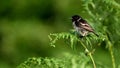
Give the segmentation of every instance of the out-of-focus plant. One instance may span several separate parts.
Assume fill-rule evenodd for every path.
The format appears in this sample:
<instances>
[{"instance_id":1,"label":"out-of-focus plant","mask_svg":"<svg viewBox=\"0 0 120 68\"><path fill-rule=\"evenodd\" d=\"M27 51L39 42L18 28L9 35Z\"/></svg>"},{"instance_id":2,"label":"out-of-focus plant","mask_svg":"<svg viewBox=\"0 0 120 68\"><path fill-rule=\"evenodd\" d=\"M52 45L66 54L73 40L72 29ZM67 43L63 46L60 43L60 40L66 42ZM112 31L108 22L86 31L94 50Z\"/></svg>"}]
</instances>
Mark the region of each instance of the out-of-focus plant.
<instances>
[{"instance_id":1,"label":"out-of-focus plant","mask_svg":"<svg viewBox=\"0 0 120 68\"><path fill-rule=\"evenodd\" d=\"M74 55L74 56L69 54L65 54L67 55L63 57L65 58L46 58L48 57L44 58L39 57L41 58L34 58L36 57L30 58L26 61L18 66L17 68L71 68L72 67L77 68L81 67L80 68L90 67L92 65L88 65L89 63L89 58L88 58L82 53L78 56L79 55ZM78 60L82 59L81 60L81 61Z\"/></svg>"}]
</instances>

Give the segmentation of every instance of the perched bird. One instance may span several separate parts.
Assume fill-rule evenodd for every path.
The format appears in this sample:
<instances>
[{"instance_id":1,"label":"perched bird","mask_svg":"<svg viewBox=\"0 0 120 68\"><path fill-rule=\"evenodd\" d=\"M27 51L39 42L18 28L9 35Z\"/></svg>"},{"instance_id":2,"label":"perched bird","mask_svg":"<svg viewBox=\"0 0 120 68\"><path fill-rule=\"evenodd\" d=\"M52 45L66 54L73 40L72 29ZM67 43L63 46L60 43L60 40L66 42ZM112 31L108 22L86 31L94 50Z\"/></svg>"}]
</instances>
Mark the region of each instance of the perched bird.
<instances>
[{"instance_id":1,"label":"perched bird","mask_svg":"<svg viewBox=\"0 0 120 68\"><path fill-rule=\"evenodd\" d=\"M89 32L91 32L95 34L97 36L98 36L94 31L94 29L88 24L86 20L82 19L82 17L78 15L74 15L73 17L72 15L72 21L74 28L80 36L81 37L87 36Z\"/></svg>"}]
</instances>

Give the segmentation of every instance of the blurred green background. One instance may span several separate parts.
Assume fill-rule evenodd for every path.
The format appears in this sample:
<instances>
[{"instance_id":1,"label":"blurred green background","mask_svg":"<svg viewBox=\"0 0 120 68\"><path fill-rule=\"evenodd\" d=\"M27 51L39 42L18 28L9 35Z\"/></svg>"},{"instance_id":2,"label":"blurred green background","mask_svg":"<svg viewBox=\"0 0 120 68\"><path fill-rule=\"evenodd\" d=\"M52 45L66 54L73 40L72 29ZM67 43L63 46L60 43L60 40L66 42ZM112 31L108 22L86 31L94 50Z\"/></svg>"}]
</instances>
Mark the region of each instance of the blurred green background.
<instances>
[{"instance_id":1,"label":"blurred green background","mask_svg":"<svg viewBox=\"0 0 120 68\"><path fill-rule=\"evenodd\" d=\"M51 47L49 46L49 42L48 35L51 33L63 32L67 32L71 29L73 29L71 21L69 18L73 15L76 14L80 15L84 18L89 19L91 19L87 12L84 11L85 8L82 6L83 2L84 1L78 0L0 0L0 68L13 68L17 66L28 58L31 57L46 57L59 56L66 52L73 53L73 50L68 46L64 45L64 42L58 42L56 48ZM95 59L97 60L101 60L100 58L105 57L103 58L110 58L109 53L103 48L99 48L98 50L99 56L97 56L95 57L99 59ZM112 61L108 59L107 61L103 59L102 60L105 61L105 64L111 65L109 61ZM90 23L92 24L96 24L95 21L94 23ZM108 26L110 25L108 24L104 24ZM117 2L119 3L120 1L118 0ZM102 54L104 51L104 56ZM103 52L99 52L99 50L101 51ZM94 28L96 28L95 25Z\"/></svg>"}]
</instances>

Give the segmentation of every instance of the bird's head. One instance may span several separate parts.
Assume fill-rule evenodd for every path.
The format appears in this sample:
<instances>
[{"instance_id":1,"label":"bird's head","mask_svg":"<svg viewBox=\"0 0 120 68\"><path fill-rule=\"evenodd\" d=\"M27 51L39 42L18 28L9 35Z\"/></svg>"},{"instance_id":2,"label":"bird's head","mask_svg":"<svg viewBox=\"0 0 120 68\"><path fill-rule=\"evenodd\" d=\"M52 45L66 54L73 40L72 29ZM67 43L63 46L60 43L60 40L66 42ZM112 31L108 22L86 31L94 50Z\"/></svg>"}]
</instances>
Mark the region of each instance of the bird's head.
<instances>
[{"instance_id":1,"label":"bird's head","mask_svg":"<svg viewBox=\"0 0 120 68\"><path fill-rule=\"evenodd\" d=\"M73 17L72 15L72 22L81 20L82 18L82 17L78 15L74 15Z\"/></svg>"}]
</instances>

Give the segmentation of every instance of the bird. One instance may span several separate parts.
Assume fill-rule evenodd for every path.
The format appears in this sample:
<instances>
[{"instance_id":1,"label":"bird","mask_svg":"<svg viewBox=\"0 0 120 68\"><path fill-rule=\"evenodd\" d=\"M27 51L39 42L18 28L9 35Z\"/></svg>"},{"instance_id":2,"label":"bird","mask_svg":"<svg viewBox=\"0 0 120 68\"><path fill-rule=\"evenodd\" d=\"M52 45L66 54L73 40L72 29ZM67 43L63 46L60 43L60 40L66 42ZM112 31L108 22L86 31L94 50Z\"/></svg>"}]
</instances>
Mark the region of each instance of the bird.
<instances>
[{"instance_id":1,"label":"bird","mask_svg":"<svg viewBox=\"0 0 120 68\"><path fill-rule=\"evenodd\" d=\"M73 15L71 19L72 19L73 26L75 30L79 35L81 38L86 36L91 32L97 36L98 38L98 34L95 33L93 28L89 25L87 21L82 18L81 16L77 15Z\"/></svg>"}]
</instances>

